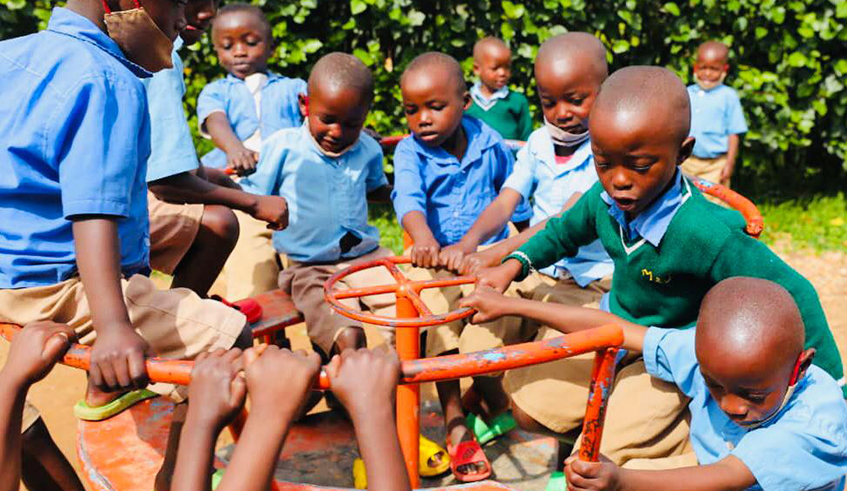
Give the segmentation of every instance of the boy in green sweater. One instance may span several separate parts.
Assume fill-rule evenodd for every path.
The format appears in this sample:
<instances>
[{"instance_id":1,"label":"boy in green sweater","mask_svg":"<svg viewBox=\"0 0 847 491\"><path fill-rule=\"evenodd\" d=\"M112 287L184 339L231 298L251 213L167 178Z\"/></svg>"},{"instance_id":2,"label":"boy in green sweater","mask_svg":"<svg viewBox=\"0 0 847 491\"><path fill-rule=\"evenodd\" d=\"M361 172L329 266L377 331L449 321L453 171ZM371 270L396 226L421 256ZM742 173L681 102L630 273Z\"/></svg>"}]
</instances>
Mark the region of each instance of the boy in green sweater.
<instances>
[{"instance_id":1,"label":"boy in green sweater","mask_svg":"<svg viewBox=\"0 0 847 491\"><path fill-rule=\"evenodd\" d=\"M523 94L509 90L508 85L511 74L511 51L500 38L486 37L476 43L473 52L473 71L479 79L471 89L472 105L465 113L483 121L497 131L504 139L525 141L533 131L532 119L527 98Z\"/></svg>"},{"instance_id":2,"label":"boy in green sweater","mask_svg":"<svg viewBox=\"0 0 847 491\"><path fill-rule=\"evenodd\" d=\"M546 227L496 267L481 271L479 283L503 292L510 282L576 253L579 247L599 239L615 264L611 293L601 305L628 321L647 326L681 328L693 325L704 294L722 279L735 276L749 276L772 280L788 290L801 310L806 332L806 346L817 349L815 363L844 385L841 359L813 286L766 247L743 232L743 221L737 213L710 203L676 169L691 153L695 140L689 136L690 108L685 86L674 74L663 68L638 66L621 69L604 82L592 109L589 126L599 183L584 195L564 216L550 219ZM606 432L634 430L620 427L617 420L642 410L652 411L652 398L663 397L667 387L660 387L645 374L643 361L624 357L609 408ZM579 429L545 426L547 415L530 401L522 401L518 396L522 387L534 382L528 373L541 368L532 367L508 373L504 384L512 396L517 423L531 430L556 434L565 441ZM601 450L619 465L635 458L657 458L663 455L650 454L656 434L643 427L632 433L631 448ZM683 451L687 432L676 431L672 434L683 439L676 445L662 445L674 454ZM679 414L687 403L682 397ZM509 378L518 379L518 383L509 384ZM550 395L565 398L569 394Z\"/></svg>"}]
</instances>

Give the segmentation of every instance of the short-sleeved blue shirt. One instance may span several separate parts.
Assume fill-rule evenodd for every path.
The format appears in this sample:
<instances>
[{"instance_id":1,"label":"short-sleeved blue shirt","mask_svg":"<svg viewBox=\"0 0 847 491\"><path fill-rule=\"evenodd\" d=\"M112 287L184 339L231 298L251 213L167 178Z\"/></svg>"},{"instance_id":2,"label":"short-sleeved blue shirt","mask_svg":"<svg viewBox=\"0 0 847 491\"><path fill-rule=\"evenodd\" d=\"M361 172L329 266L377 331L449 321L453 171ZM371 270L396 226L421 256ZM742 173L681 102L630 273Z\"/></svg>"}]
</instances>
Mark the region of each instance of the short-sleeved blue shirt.
<instances>
[{"instance_id":1,"label":"short-sleeved blue shirt","mask_svg":"<svg viewBox=\"0 0 847 491\"><path fill-rule=\"evenodd\" d=\"M73 276L77 270L71 219L83 215L104 215L118 218L122 271L127 275L147 270L149 254L149 228L146 192L146 162L150 151L149 118L144 88L138 77L150 77L149 73L126 59L115 42L89 20L67 9L55 8L46 30L35 34L0 42L0 79L3 85L3 95L0 99L0 214L0 288L19 288L51 285Z\"/></svg>"},{"instance_id":2,"label":"short-sleeved blue shirt","mask_svg":"<svg viewBox=\"0 0 847 491\"><path fill-rule=\"evenodd\" d=\"M264 140L280 129L299 127L303 120L299 107L298 95L307 93L307 83L300 78L288 78L268 71L267 83L261 90L261 121L256 112L255 101L244 81L230 74L205 86L198 97L197 104L198 121L202 134L206 118L214 112L224 112L236 135L242 142L259 130ZM226 154L221 150L216 148L202 157L201 162L208 167L223 168L226 164Z\"/></svg>"},{"instance_id":3,"label":"short-sleeved blue shirt","mask_svg":"<svg viewBox=\"0 0 847 491\"><path fill-rule=\"evenodd\" d=\"M696 138L693 155L702 158L715 158L726 153L728 149L728 135L746 133L748 129L737 92L732 88L722 84L707 91L694 84L687 88L691 103L691 126L690 135Z\"/></svg>"},{"instance_id":4,"label":"short-sleeved blue shirt","mask_svg":"<svg viewBox=\"0 0 847 491\"><path fill-rule=\"evenodd\" d=\"M321 152L305 124L300 127L281 130L267 138L263 144L257 172L239 182L245 191L257 194L276 195L286 198L289 210L289 224L286 230L273 233L273 243L276 250L299 262L310 263L330 263L358 257L376 249L379 244L379 231L368 223L368 193L388 184L383 168L383 155L380 144L363 132L354 146L338 158L331 158ZM361 241L347 252L341 249L341 240L350 233Z\"/></svg>"},{"instance_id":5,"label":"short-sleeved blue shirt","mask_svg":"<svg viewBox=\"0 0 847 491\"><path fill-rule=\"evenodd\" d=\"M181 48L183 43L181 38L177 38L172 55L174 67L157 72L150 78L142 80L146 89L151 123L151 154L147 164L147 181L150 182L197 169L199 162L183 106L183 97L186 90L183 75L184 67L177 50Z\"/></svg>"},{"instance_id":6,"label":"short-sleeved blue shirt","mask_svg":"<svg viewBox=\"0 0 847 491\"><path fill-rule=\"evenodd\" d=\"M695 352L695 330L650 328L645 336L643 353L646 369L650 375L675 384L691 399L689 406L691 412L690 439L700 465L712 464L732 455L742 461L756 478L758 485L750 489L779 490L813 489L838 490L844 489L844 478L847 467L847 405L842 397L842 391L833 378L817 366L812 365L797 385L793 394L785 406L775 417L758 428L749 430L734 424L711 396L700 371Z\"/></svg>"},{"instance_id":7,"label":"short-sleeved blue shirt","mask_svg":"<svg viewBox=\"0 0 847 491\"><path fill-rule=\"evenodd\" d=\"M419 142L415 136L407 137L396 146L394 160L395 180L392 198L398 219L402 224L403 216L412 211L421 211L426 217L428 225L441 247L458 243L471 227L482 212L496 197L513 168L514 157L498 133L476 118L464 115L462 122L468 141L467 148L461 161L441 148L431 148ZM530 219L532 210L524 199L513 214L512 221L524 221ZM505 226L499 233L487 240L485 245L508 237L508 230Z\"/></svg>"},{"instance_id":8,"label":"short-sleeved blue shirt","mask_svg":"<svg viewBox=\"0 0 847 491\"><path fill-rule=\"evenodd\" d=\"M583 143L574 153L566 164L556 164L553 142L545 126L534 131L530 136L526 144L518 153L513 173L507 179L504 186L515 190L525 198L532 198L532 217L529 223L533 225L559 213L564 205L574 194L587 192L598 180L593 157L590 140ZM569 273L578 284L583 287L592 282L612 274L614 270L613 262L598 239L590 245L581 247L575 256L563 258L555 264L540 271L554 278L560 278L565 272Z\"/></svg>"}]
</instances>

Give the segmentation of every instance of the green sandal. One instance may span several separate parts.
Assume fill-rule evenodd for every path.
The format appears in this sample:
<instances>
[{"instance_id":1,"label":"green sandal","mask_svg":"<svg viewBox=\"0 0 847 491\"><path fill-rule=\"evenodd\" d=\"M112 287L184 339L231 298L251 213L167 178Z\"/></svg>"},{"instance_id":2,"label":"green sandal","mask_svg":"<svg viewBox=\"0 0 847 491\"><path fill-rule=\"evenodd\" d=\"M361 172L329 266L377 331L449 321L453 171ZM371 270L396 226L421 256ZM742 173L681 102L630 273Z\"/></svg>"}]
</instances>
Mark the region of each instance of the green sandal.
<instances>
[{"instance_id":1,"label":"green sandal","mask_svg":"<svg viewBox=\"0 0 847 491\"><path fill-rule=\"evenodd\" d=\"M544 491L567 491L567 485L566 478L564 472L560 471L554 471L551 475L547 485Z\"/></svg>"},{"instance_id":2,"label":"green sandal","mask_svg":"<svg viewBox=\"0 0 847 491\"><path fill-rule=\"evenodd\" d=\"M81 420L90 421L101 421L112 417L140 402L157 396L159 395L146 389L130 391L105 405L94 407L89 406L84 400L80 401L75 405L73 410L75 417Z\"/></svg>"},{"instance_id":3,"label":"green sandal","mask_svg":"<svg viewBox=\"0 0 847 491\"><path fill-rule=\"evenodd\" d=\"M224 471L223 469L218 469L212 474L211 479L211 489L214 490L219 486L221 482L223 477Z\"/></svg>"},{"instance_id":4,"label":"green sandal","mask_svg":"<svg viewBox=\"0 0 847 491\"><path fill-rule=\"evenodd\" d=\"M468 414L466 418L467 425L474 433L480 445L484 445L489 442L505 434L514 429L517 425L510 411L506 411L492 419L490 424L485 422L482 418L472 413Z\"/></svg>"}]
</instances>

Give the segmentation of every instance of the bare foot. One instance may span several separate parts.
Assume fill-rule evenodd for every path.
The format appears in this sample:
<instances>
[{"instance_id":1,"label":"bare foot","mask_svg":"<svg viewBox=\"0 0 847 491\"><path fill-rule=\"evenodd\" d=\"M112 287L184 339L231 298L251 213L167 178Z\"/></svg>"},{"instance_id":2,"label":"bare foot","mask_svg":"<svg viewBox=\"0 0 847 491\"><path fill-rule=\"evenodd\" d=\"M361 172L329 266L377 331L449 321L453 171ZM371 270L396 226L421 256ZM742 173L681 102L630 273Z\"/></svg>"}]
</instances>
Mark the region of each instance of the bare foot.
<instances>
[{"instance_id":1,"label":"bare foot","mask_svg":"<svg viewBox=\"0 0 847 491\"><path fill-rule=\"evenodd\" d=\"M105 405L126 393L128 391L116 392L104 392L98 389L89 383L87 389L85 400L86 404L90 407L97 407Z\"/></svg>"}]
</instances>

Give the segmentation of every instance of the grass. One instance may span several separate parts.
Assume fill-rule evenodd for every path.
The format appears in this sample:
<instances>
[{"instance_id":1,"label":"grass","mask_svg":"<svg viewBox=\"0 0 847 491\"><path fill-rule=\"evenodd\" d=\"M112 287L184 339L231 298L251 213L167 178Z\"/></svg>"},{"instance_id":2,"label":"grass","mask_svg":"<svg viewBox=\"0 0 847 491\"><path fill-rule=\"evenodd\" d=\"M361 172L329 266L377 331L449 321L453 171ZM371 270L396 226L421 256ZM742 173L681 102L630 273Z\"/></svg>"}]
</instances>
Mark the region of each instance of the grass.
<instances>
[{"instance_id":1,"label":"grass","mask_svg":"<svg viewBox=\"0 0 847 491\"><path fill-rule=\"evenodd\" d=\"M757 204L764 218L765 230L761 239L770 245L780 239L790 239L791 247L798 249L811 249L818 252L826 250L847 251L847 200L843 193L833 196L816 196L810 199L798 199L777 203L763 203Z\"/></svg>"},{"instance_id":2,"label":"grass","mask_svg":"<svg viewBox=\"0 0 847 491\"><path fill-rule=\"evenodd\" d=\"M389 204L371 204L369 207L369 220L370 224L378 228L380 233L380 243L382 246L392 250L396 254L401 255L403 252L403 231L397 220L393 207Z\"/></svg>"}]
</instances>

